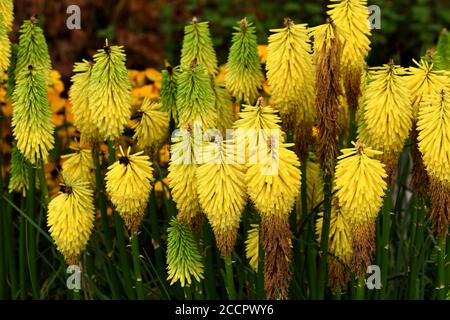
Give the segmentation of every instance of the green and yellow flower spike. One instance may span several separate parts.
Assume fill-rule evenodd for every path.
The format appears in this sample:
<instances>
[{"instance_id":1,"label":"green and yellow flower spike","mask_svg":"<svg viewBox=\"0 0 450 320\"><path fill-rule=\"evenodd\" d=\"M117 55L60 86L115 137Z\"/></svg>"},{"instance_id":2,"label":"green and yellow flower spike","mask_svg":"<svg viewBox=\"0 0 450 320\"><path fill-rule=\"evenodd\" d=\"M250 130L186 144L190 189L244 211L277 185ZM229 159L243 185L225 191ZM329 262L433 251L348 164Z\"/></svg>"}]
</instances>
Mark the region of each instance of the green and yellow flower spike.
<instances>
[{"instance_id":1,"label":"green and yellow flower spike","mask_svg":"<svg viewBox=\"0 0 450 320\"><path fill-rule=\"evenodd\" d=\"M90 149L83 148L83 146L80 142L76 141L71 143L70 147L74 152L69 154L63 155L60 157L65 160L62 164L62 171L65 176L70 176L74 179L79 179L88 182L90 187L93 188L95 183L94 166L92 155L92 153Z\"/></svg>"},{"instance_id":2,"label":"green and yellow flower spike","mask_svg":"<svg viewBox=\"0 0 450 320\"><path fill-rule=\"evenodd\" d=\"M181 53L181 60L180 65L183 67L189 67L194 60L199 64L204 65L204 71L209 75L214 75L218 72L217 60L209 30L209 24L207 21L199 22L195 16L190 24L186 25L184 31L184 36Z\"/></svg>"},{"instance_id":3,"label":"green and yellow flower spike","mask_svg":"<svg viewBox=\"0 0 450 320\"><path fill-rule=\"evenodd\" d=\"M8 190L10 193L15 192L22 194L24 198L28 189L28 171L26 159L21 153L16 146L13 146L11 154L11 159L10 178L8 186Z\"/></svg>"},{"instance_id":4,"label":"green and yellow flower spike","mask_svg":"<svg viewBox=\"0 0 450 320\"><path fill-rule=\"evenodd\" d=\"M199 282L203 279L203 270L204 272L203 260L188 224L184 220L173 217L168 228L167 261L168 281L169 279L172 286L175 282L179 281L182 287L191 284L193 279Z\"/></svg>"},{"instance_id":5,"label":"green and yellow flower spike","mask_svg":"<svg viewBox=\"0 0 450 320\"><path fill-rule=\"evenodd\" d=\"M262 86L263 75L257 49L257 41L255 33L255 26L245 18L239 22L237 27L234 27L235 33L233 33L232 43L228 57L228 61L226 67L226 88L234 98L235 96L237 102L241 102L247 104L254 104L258 96L258 92Z\"/></svg>"},{"instance_id":6,"label":"green and yellow flower spike","mask_svg":"<svg viewBox=\"0 0 450 320\"><path fill-rule=\"evenodd\" d=\"M128 76L128 72L125 64L126 56L122 46L110 46L106 41L106 46L98 51L94 56L95 65L92 68L88 91L89 97L89 105L92 113L91 116L99 132L100 138L103 140L114 139L119 137L131 117L131 83Z\"/></svg>"},{"instance_id":7,"label":"green and yellow flower spike","mask_svg":"<svg viewBox=\"0 0 450 320\"><path fill-rule=\"evenodd\" d=\"M13 134L17 142L17 147L20 151L33 166L40 160L46 163L49 152L53 147L54 143L54 126L52 122L52 113L48 101L46 84L43 69L29 65L26 69L17 74L16 84L12 99L13 101L13 113L12 118Z\"/></svg>"}]
</instances>

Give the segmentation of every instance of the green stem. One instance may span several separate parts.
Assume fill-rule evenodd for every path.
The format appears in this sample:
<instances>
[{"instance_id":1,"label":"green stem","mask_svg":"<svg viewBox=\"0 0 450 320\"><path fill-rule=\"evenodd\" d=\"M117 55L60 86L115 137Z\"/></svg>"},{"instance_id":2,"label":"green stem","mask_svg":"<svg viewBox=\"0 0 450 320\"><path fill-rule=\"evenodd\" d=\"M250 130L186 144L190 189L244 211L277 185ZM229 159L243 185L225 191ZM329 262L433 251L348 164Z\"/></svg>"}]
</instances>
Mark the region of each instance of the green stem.
<instances>
[{"instance_id":1,"label":"green stem","mask_svg":"<svg viewBox=\"0 0 450 320\"><path fill-rule=\"evenodd\" d=\"M112 240L110 231L109 226L106 203L106 196L104 191L102 174L101 172L100 157L99 148L97 145L92 151L95 171L96 191L98 198L98 205L101 212L101 218L105 244L109 256L112 251Z\"/></svg>"},{"instance_id":2,"label":"green stem","mask_svg":"<svg viewBox=\"0 0 450 320\"><path fill-rule=\"evenodd\" d=\"M27 235L28 249L28 262L30 277L32 292L33 299L38 299L39 295L38 287L37 264L37 255L36 233L34 227L31 223L27 223ZM30 164L28 172L29 184L29 188L27 198L27 210L29 218L33 220L35 208L36 174L36 169Z\"/></svg>"},{"instance_id":3,"label":"green stem","mask_svg":"<svg viewBox=\"0 0 450 320\"><path fill-rule=\"evenodd\" d=\"M26 221L24 216L20 214L19 221L19 281L20 295L20 299L25 300L27 297L27 286L26 281L27 277L26 270L27 252L26 247ZM25 209L25 198L21 198L21 210Z\"/></svg>"},{"instance_id":4,"label":"green stem","mask_svg":"<svg viewBox=\"0 0 450 320\"><path fill-rule=\"evenodd\" d=\"M446 291L446 274L445 270L446 266L445 267L446 261L446 235L441 235L438 240L438 270L436 288L435 287L436 294L436 298L440 300L445 300L447 292Z\"/></svg>"},{"instance_id":5,"label":"green stem","mask_svg":"<svg viewBox=\"0 0 450 320\"><path fill-rule=\"evenodd\" d=\"M356 108L349 107L349 140L347 144L347 146L351 147L351 142L355 140L357 135L357 130L356 115L356 111L357 105Z\"/></svg>"},{"instance_id":6,"label":"green stem","mask_svg":"<svg viewBox=\"0 0 450 320\"><path fill-rule=\"evenodd\" d=\"M266 299L265 289L264 288L264 251L262 247L262 241L261 237L262 229L262 223L259 224L258 231L258 265L257 280L256 284L257 298L258 300L262 300Z\"/></svg>"},{"instance_id":7,"label":"green stem","mask_svg":"<svg viewBox=\"0 0 450 320\"><path fill-rule=\"evenodd\" d=\"M124 286L125 292L129 299L135 299L135 294L133 288L131 274L131 270L127 255L127 252L125 244L124 230L124 226L122 221L118 213L114 211L114 224L116 233L117 243L117 247L119 255L119 262L123 276Z\"/></svg>"},{"instance_id":8,"label":"green stem","mask_svg":"<svg viewBox=\"0 0 450 320\"><path fill-rule=\"evenodd\" d=\"M125 239L123 232L124 232L124 226L122 221L118 213L115 210L113 213L114 219L114 223L115 231L117 242L117 246L119 254L119 262L121 266L123 276L124 284L124 288L127 295L129 299L135 299L135 296L132 283L131 274L132 273L127 255ZM116 160L114 141L108 140L108 161L109 165L113 164Z\"/></svg>"},{"instance_id":9,"label":"green stem","mask_svg":"<svg viewBox=\"0 0 450 320\"><path fill-rule=\"evenodd\" d=\"M107 252L108 257L112 257L113 249L112 241L107 212L106 201L106 197L103 185L103 179L101 171L100 158L99 147L98 145L93 148L92 152L94 165L95 174L96 190L98 201L98 205L101 212L101 217L104 241ZM114 299L119 299L118 281L117 276L111 264L107 262L107 273L110 274L111 279L110 284L111 291Z\"/></svg>"},{"instance_id":10,"label":"green stem","mask_svg":"<svg viewBox=\"0 0 450 320\"><path fill-rule=\"evenodd\" d=\"M149 202L147 212L148 210L148 215L150 220L151 234L152 240L154 244L155 255L156 263L156 268L159 274L160 278L164 280L164 285L166 284L165 280L167 276L165 269L165 265L163 253L161 246L160 235L160 231L158 221L157 213L156 198L154 190L150 194Z\"/></svg>"},{"instance_id":11,"label":"green stem","mask_svg":"<svg viewBox=\"0 0 450 320\"><path fill-rule=\"evenodd\" d=\"M19 288L18 287L17 273L16 264L16 250L15 252L16 244L16 240L14 234L13 217L12 219L13 211L12 206L8 205L4 217L4 226L5 244L4 251L7 258L8 256L8 268L9 278L11 290L11 298L16 300ZM11 199L11 194L7 194L8 198Z\"/></svg>"},{"instance_id":12,"label":"green stem","mask_svg":"<svg viewBox=\"0 0 450 320\"><path fill-rule=\"evenodd\" d=\"M413 233L410 241L412 242L411 246L410 255L410 267L409 282L408 299L417 299L418 288L417 287L419 266L419 256L422 250L422 245L424 241L424 212L423 207L419 206L416 196L413 196Z\"/></svg>"},{"instance_id":13,"label":"green stem","mask_svg":"<svg viewBox=\"0 0 450 320\"><path fill-rule=\"evenodd\" d=\"M357 281L356 287L355 300L364 300L365 296L365 279L363 278L359 278L355 280Z\"/></svg>"},{"instance_id":14,"label":"green stem","mask_svg":"<svg viewBox=\"0 0 450 320\"><path fill-rule=\"evenodd\" d=\"M325 295L325 291L327 284L327 265L328 253L329 233L331 213L332 199L332 178L330 174L326 174L324 178L324 208L322 224L322 228L320 246L321 254L319 264L318 286L317 299L324 299Z\"/></svg>"},{"instance_id":15,"label":"green stem","mask_svg":"<svg viewBox=\"0 0 450 320\"><path fill-rule=\"evenodd\" d=\"M231 254L229 255L224 257L225 266L226 278L226 286L229 299L230 300L236 300L236 293L234 281L233 267L232 264Z\"/></svg>"},{"instance_id":16,"label":"green stem","mask_svg":"<svg viewBox=\"0 0 450 320\"><path fill-rule=\"evenodd\" d=\"M391 217L392 201L390 189L388 189L385 195L384 203L382 211L382 231L381 254L381 263L380 267L381 271L381 281L382 285L380 291L380 298L385 300L387 292L387 280L389 264L390 246L390 237L391 229L390 231L391 221Z\"/></svg>"},{"instance_id":17,"label":"green stem","mask_svg":"<svg viewBox=\"0 0 450 320\"><path fill-rule=\"evenodd\" d=\"M144 294L143 281L141 271L140 259L139 248L139 243L138 236L137 232L133 232L133 233L130 240L131 240L131 244L133 260L134 273L135 277L136 291L138 300L144 300L145 296Z\"/></svg>"}]
</instances>

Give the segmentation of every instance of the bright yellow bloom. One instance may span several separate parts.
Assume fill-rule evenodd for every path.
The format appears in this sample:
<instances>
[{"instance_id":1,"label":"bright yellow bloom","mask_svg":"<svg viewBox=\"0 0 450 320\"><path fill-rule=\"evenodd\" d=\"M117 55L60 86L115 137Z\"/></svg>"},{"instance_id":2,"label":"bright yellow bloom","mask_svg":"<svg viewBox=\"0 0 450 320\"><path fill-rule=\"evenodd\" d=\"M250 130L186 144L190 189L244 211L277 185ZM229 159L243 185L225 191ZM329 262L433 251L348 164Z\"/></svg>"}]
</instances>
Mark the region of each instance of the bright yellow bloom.
<instances>
[{"instance_id":1,"label":"bright yellow bloom","mask_svg":"<svg viewBox=\"0 0 450 320\"><path fill-rule=\"evenodd\" d=\"M306 170L307 174L306 176L307 202L308 212L310 212L318 205L323 201L323 173L318 163L311 160L312 154L306 162ZM301 206L301 201L299 203ZM301 210L298 211L301 213Z\"/></svg>"},{"instance_id":2,"label":"bright yellow bloom","mask_svg":"<svg viewBox=\"0 0 450 320\"><path fill-rule=\"evenodd\" d=\"M295 24L289 19L285 19L285 28L269 30L274 33L269 36L268 52L266 65L267 77L271 93L271 101L274 107L278 109L283 114L291 114L294 110L297 114L297 120L301 122L310 122L314 117L315 112L314 108L315 90L315 70L313 64L311 53L311 45L306 24Z\"/></svg>"},{"instance_id":3,"label":"bright yellow bloom","mask_svg":"<svg viewBox=\"0 0 450 320\"><path fill-rule=\"evenodd\" d=\"M382 205L384 192L388 186L384 180L387 176L384 166L379 160L371 158L382 153L364 146L360 142L356 142L355 148L344 149L340 151L344 154L338 158L335 175L336 195L342 208L348 215L349 222L353 225L358 225L364 223L371 223L377 215L379 210Z\"/></svg>"},{"instance_id":4,"label":"bright yellow bloom","mask_svg":"<svg viewBox=\"0 0 450 320\"><path fill-rule=\"evenodd\" d=\"M445 184L450 184L450 88L441 89L439 94L428 95L424 96L420 106L418 122L417 125L419 146L425 166L429 175Z\"/></svg>"},{"instance_id":5,"label":"bright yellow bloom","mask_svg":"<svg viewBox=\"0 0 450 320\"><path fill-rule=\"evenodd\" d=\"M138 152L130 156L130 146L126 153L120 146L120 156L118 160L109 167L106 176L106 189L112 201L130 231L137 231L138 228L144 214L152 187L151 183L153 180L153 168L148 156L143 155L143 152Z\"/></svg>"},{"instance_id":6,"label":"bright yellow bloom","mask_svg":"<svg viewBox=\"0 0 450 320\"><path fill-rule=\"evenodd\" d=\"M196 175L197 165L194 158L193 139L188 130L185 130L184 133L180 133L173 139L173 143L171 147L171 157L168 168L169 172L168 177L173 199L176 203L177 208L180 214L189 222L201 212L197 192L197 180Z\"/></svg>"},{"instance_id":7,"label":"bright yellow bloom","mask_svg":"<svg viewBox=\"0 0 450 320\"><path fill-rule=\"evenodd\" d=\"M139 110L135 113L134 120L136 120L133 126L135 133L133 137L137 142L137 148L142 149L149 148L153 146L158 146L167 138L169 122L168 116L166 112L159 111L160 104L152 102L150 98L146 97L143 102Z\"/></svg>"},{"instance_id":8,"label":"bright yellow bloom","mask_svg":"<svg viewBox=\"0 0 450 320\"><path fill-rule=\"evenodd\" d=\"M0 56L0 72L5 72L8 68L10 64L11 52L11 43L9 37L7 28L5 24L5 20L4 15L3 17L1 13L2 5L0 1L0 49L2 53Z\"/></svg>"},{"instance_id":9,"label":"bright yellow bloom","mask_svg":"<svg viewBox=\"0 0 450 320\"><path fill-rule=\"evenodd\" d=\"M13 0L3 0L1 1L0 2L0 14L3 18L6 30L8 34L12 29L14 18L14 7Z\"/></svg>"},{"instance_id":10,"label":"bright yellow bloom","mask_svg":"<svg viewBox=\"0 0 450 320\"><path fill-rule=\"evenodd\" d=\"M216 239L217 244L223 256L229 255L234 247L242 213L246 203L245 165L237 163L236 152L232 141L218 141L206 143L203 148L203 155L204 163L198 167L196 174L198 195L199 202L207 217L213 229Z\"/></svg>"},{"instance_id":11,"label":"bright yellow bloom","mask_svg":"<svg viewBox=\"0 0 450 320\"><path fill-rule=\"evenodd\" d=\"M246 257L249 261L249 264L252 269L256 272L258 271L258 267L259 247L259 228L258 224L251 224L250 227L252 228L248 230L247 240L246 238L245 245Z\"/></svg>"},{"instance_id":12,"label":"bright yellow bloom","mask_svg":"<svg viewBox=\"0 0 450 320\"><path fill-rule=\"evenodd\" d=\"M380 67L370 68L369 81L364 97L364 105L362 113L363 120L360 125L360 130L361 140L367 145L388 154L395 154L401 151L412 126L412 109L408 84L407 71L402 67L391 64Z\"/></svg>"},{"instance_id":13,"label":"bright yellow bloom","mask_svg":"<svg viewBox=\"0 0 450 320\"><path fill-rule=\"evenodd\" d=\"M50 201L48 208L47 223L52 237L58 249L63 255L66 261L69 265L78 263L80 255L86 246L90 237L94 224L93 225L95 214L93 200L93 192L90 188L88 182L69 175L67 176L63 175L63 181L58 195Z\"/></svg>"},{"instance_id":14,"label":"bright yellow bloom","mask_svg":"<svg viewBox=\"0 0 450 320\"><path fill-rule=\"evenodd\" d=\"M413 59L414 64L418 67L410 67L409 70L411 74L409 77L409 86L411 94L412 100L413 111L414 119L417 120L420 105L425 95L437 95L441 89L447 86L450 82L449 78L444 74L444 71L439 71L433 70L434 65L423 59L419 63Z\"/></svg>"},{"instance_id":15,"label":"bright yellow bloom","mask_svg":"<svg viewBox=\"0 0 450 320\"><path fill-rule=\"evenodd\" d=\"M367 0L329 0L333 3L327 6L329 7L328 14L331 18L336 26L342 39L343 49L341 59L341 64L345 70L350 70L354 68L362 69L364 65L364 60L370 49L370 43L369 36L371 35L369 23L369 13L367 5Z\"/></svg>"},{"instance_id":16,"label":"bright yellow bloom","mask_svg":"<svg viewBox=\"0 0 450 320\"><path fill-rule=\"evenodd\" d=\"M347 264L351 262L350 261L352 256L352 237L350 227L348 223L347 213L341 210L335 205L333 205L331 213L329 231L329 245L328 249L333 255ZM318 239L321 239L323 220L323 216L322 213L317 221L316 227L316 231Z\"/></svg>"},{"instance_id":17,"label":"bright yellow bloom","mask_svg":"<svg viewBox=\"0 0 450 320\"><path fill-rule=\"evenodd\" d=\"M93 187L95 183L94 168L92 154L90 149L84 149L81 143L77 142L71 143L71 149L76 152L68 154L60 156L62 159L66 159L62 164L63 173L67 176L69 175L75 179L81 179L89 183L90 187Z\"/></svg>"},{"instance_id":18,"label":"bright yellow bloom","mask_svg":"<svg viewBox=\"0 0 450 320\"><path fill-rule=\"evenodd\" d=\"M299 194L301 181L301 173L299 169L300 163L296 154L287 148L294 146L291 144L287 144L280 141L275 143L267 148L267 162L262 159L255 164L249 165L246 177L247 190L250 198L259 212L264 216L274 216L279 217L288 216Z\"/></svg>"},{"instance_id":19,"label":"bright yellow bloom","mask_svg":"<svg viewBox=\"0 0 450 320\"><path fill-rule=\"evenodd\" d=\"M75 63L73 70L75 74L71 77L72 85L69 92L69 97L72 107L72 111L74 119L74 126L80 131L82 140L85 141L92 141L98 138L98 130L93 120L92 115L93 113L89 105L90 95L88 91L92 68L92 64L88 60L83 60L83 62Z\"/></svg>"}]
</instances>

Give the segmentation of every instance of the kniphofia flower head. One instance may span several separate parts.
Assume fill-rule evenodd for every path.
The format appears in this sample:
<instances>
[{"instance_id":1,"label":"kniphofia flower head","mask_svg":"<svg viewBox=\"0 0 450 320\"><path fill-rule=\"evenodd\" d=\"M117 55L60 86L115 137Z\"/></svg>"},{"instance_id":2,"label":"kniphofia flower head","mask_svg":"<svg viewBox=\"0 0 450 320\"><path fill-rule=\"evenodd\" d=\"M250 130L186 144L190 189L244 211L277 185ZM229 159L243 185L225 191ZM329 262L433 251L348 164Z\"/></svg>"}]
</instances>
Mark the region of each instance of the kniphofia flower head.
<instances>
[{"instance_id":1,"label":"kniphofia flower head","mask_svg":"<svg viewBox=\"0 0 450 320\"><path fill-rule=\"evenodd\" d=\"M108 171L106 174L106 189L114 205L124 221L128 229L134 232L138 230L141 221L144 215L145 211L152 187L151 183L153 180L153 168L148 156L144 155L142 151L134 154L130 154L131 148L130 146L125 153L120 146L120 154L118 160L108 167Z\"/></svg>"},{"instance_id":2,"label":"kniphofia flower head","mask_svg":"<svg viewBox=\"0 0 450 320\"><path fill-rule=\"evenodd\" d=\"M63 182L61 185L59 194L55 198L50 201L48 208L47 223L52 237L58 249L63 255L69 265L78 264L80 255L86 246L90 237L94 225L95 211L93 201L93 192L88 182L75 176L67 176L63 175Z\"/></svg>"}]
</instances>

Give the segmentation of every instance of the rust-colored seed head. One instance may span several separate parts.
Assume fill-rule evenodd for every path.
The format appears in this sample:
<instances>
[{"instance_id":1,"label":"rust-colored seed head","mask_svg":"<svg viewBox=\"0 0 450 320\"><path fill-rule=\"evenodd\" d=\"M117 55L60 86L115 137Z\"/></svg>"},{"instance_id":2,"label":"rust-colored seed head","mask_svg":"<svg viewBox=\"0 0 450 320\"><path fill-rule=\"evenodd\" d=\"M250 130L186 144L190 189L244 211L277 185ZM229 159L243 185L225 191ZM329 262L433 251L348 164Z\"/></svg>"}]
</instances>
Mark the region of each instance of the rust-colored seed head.
<instances>
[{"instance_id":1,"label":"rust-colored seed head","mask_svg":"<svg viewBox=\"0 0 450 320\"><path fill-rule=\"evenodd\" d=\"M291 277L291 272L290 267L292 259L292 252L291 243L293 236L287 218L273 217L264 217L262 221L261 236L261 240L264 252L264 283L268 299L274 299L276 298L287 299L288 295L288 290Z\"/></svg>"}]
</instances>

